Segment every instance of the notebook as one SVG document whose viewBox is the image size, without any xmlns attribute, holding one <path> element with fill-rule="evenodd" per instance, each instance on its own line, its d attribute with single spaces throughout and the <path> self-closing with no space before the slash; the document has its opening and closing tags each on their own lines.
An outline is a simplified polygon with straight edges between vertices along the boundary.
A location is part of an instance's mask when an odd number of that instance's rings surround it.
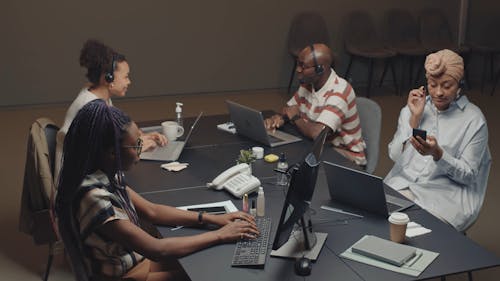
<svg viewBox="0 0 500 281">
<path fill-rule="evenodd" d="M 368 212 L 386 217 L 392 212 L 405 210 L 415 204 L 410 201 L 385 194 L 384 189 L 384 184 L 382 178 L 360 171 L 325 161 L 324 167 L 326 172 L 329 190 L 331 198 L 334 202 L 338 202 L 354 208 L 364 210 Z"/>
<path fill-rule="evenodd" d="M 266 130 L 263 117 L 261 112 L 257 110 L 227 100 L 226 102 L 229 110 L 231 121 L 234 123 L 237 133 L 267 146 L 274 147 L 300 141 L 303 139 L 287 133 L 280 130 L 274 130 L 274 132 Z"/>
<path fill-rule="evenodd" d="M 178 140 L 174 141 L 169 141 L 168 144 L 162 147 L 158 147 L 151 151 L 142 152 L 139 159 L 145 160 L 168 161 L 176 161 L 179 157 L 183 150 L 191 135 L 193 130 L 197 124 L 203 113 L 204 112 L 200 112 L 190 129 L 185 139 L 181 141 Z"/>
<path fill-rule="evenodd" d="M 366 256 L 371 258 L 389 263 L 397 266 L 401 266 L 407 262 L 411 259 L 416 255 L 417 249 L 413 247 L 397 243 L 374 236 L 370 235 L 366 235 L 356 243 L 352 247 L 352 252 Z"/>
</svg>

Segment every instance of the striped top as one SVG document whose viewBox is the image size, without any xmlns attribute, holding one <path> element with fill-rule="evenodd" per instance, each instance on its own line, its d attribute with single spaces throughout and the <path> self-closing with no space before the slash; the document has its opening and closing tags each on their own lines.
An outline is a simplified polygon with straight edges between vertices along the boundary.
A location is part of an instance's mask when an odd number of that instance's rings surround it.
<svg viewBox="0 0 500 281">
<path fill-rule="evenodd" d="M 331 74 L 324 86 L 316 92 L 313 87 L 308 88 L 301 86 L 291 99 L 287 103 L 288 107 L 298 105 L 301 117 L 307 120 L 321 123 L 329 127 L 333 130 L 334 134 L 332 141 L 333 146 L 345 150 L 352 160 L 359 165 L 366 165 L 366 160 L 365 151 L 366 145 L 362 137 L 362 133 L 356 103 L 356 98 L 355 93 L 352 87 L 348 82 L 337 75 L 333 69 L 331 69 Z"/>
<path fill-rule="evenodd" d="M 89 175 L 87 175 L 83 182 L 75 200 L 79 203 L 79 207 L 76 212 L 76 219 L 80 234 L 81 242 L 84 248 L 86 263 L 93 275 L 101 275 L 113 277 L 123 276 L 128 271 L 137 264 L 144 259 L 143 256 L 127 248 L 122 245 L 109 240 L 98 234 L 96 230 L 101 226 L 113 220 L 131 220 L 124 208 L 125 200 L 118 191 L 110 192 L 106 187 L 110 187 L 110 182 L 107 176 L 101 170 Z M 136 210 L 130 202 L 134 211 Z"/>
</svg>

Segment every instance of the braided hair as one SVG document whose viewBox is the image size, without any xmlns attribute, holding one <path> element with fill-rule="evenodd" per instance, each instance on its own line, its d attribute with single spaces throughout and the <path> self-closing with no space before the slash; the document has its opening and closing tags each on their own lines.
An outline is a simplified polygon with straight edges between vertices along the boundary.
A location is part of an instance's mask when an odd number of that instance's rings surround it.
<svg viewBox="0 0 500 281">
<path fill-rule="evenodd" d="M 69 129 L 64 141 L 63 164 L 59 179 L 58 191 L 56 199 L 56 213 L 58 217 L 59 231 L 73 263 L 73 269 L 85 270 L 83 258 L 84 252 L 77 225 L 74 219 L 79 206 L 78 202 L 74 202 L 76 196 L 85 177 L 101 168 L 103 156 L 111 149 L 115 152 L 115 170 L 107 175 L 111 185 L 105 188 L 121 197 L 124 204 L 123 208 L 127 213 L 131 221 L 137 225 L 139 224 L 137 214 L 131 205 L 130 200 L 126 191 L 121 166 L 121 144 L 132 123 L 131 119 L 123 112 L 115 107 L 109 106 L 102 100 L 98 99 L 87 103 L 76 115 Z M 76 272 L 75 276 L 88 276 L 86 272 Z"/>
<path fill-rule="evenodd" d="M 93 86 L 99 85 L 101 75 L 108 72 L 112 72 L 116 69 L 113 69 L 113 61 L 116 63 L 126 61 L 125 56 L 115 51 L 111 48 L 105 45 L 101 42 L 94 39 L 90 39 L 85 42 L 83 47 L 81 51 L 79 60 L 80 66 L 87 68 L 87 72 L 86 76 Z"/>
</svg>

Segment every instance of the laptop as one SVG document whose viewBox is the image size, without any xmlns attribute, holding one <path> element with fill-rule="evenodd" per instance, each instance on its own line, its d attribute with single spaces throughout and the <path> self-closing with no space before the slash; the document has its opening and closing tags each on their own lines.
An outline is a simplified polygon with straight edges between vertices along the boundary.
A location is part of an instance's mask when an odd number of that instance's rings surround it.
<svg viewBox="0 0 500 281">
<path fill-rule="evenodd" d="M 190 129 L 186 137 L 183 141 L 175 140 L 177 141 L 169 141 L 166 145 L 162 147 L 158 147 L 151 151 L 142 152 L 139 159 L 145 160 L 168 161 L 176 161 L 179 157 L 183 150 L 191 135 L 193 130 L 197 124 L 203 113 L 204 112 L 200 112 Z"/>
<path fill-rule="evenodd" d="M 237 133 L 270 147 L 274 147 L 301 141 L 302 139 L 298 137 L 279 130 L 274 130 L 274 132 L 266 130 L 264 123 L 264 119 L 261 112 L 257 110 L 236 103 L 228 100 L 226 100 L 230 115 L 231 120 L 234 124 Z"/>
<path fill-rule="evenodd" d="M 385 194 L 384 189 L 384 184 L 382 178 L 360 171 L 325 161 L 323 161 L 327 178 L 330 195 L 332 201 L 336 202 L 372 213 L 386 217 L 393 212 L 405 210 L 415 204 L 411 201 Z"/>
</svg>

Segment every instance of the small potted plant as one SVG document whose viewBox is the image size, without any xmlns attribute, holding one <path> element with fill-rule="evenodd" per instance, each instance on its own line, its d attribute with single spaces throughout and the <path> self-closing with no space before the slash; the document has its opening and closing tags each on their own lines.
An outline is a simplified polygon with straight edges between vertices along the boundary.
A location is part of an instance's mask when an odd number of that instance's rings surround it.
<svg viewBox="0 0 500 281">
<path fill-rule="evenodd" d="M 251 149 L 247 149 L 249 150 L 240 150 L 240 153 L 237 160 L 235 161 L 239 164 L 241 163 L 245 163 L 249 165 L 251 171 L 252 166 L 252 162 L 256 159 Z"/>
</svg>

